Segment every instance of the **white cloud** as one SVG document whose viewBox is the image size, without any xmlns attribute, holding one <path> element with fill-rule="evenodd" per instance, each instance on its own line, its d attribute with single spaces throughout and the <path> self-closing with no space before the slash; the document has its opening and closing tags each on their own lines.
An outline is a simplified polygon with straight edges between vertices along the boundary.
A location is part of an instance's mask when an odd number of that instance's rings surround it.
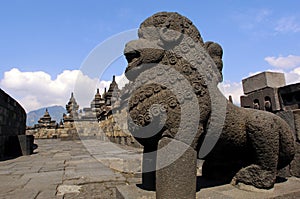
<svg viewBox="0 0 300 199">
<path fill-rule="evenodd" d="M 277 23 L 277 27 L 276 25 L 275 29 L 277 32 L 286 33 L 295 33 L 300 32 L 300 24 L 296 21 L 298 21 L 295 17 L 291 16 L 293 17 L 285 17 L 281 18 Z"/>
<path fill-rule="evenodd" d="M 15 68 L 4 73 L 4 77 L 0 82 L 0 87 L 14 98 L 19 101 L 21 105 L 25 108 L 27 112 L 46 106 L 57 105 L 65 106 L 70 97 L 70 93 L 74 91 L 76 99 L 81 108 L 90 106 L 90 103 L 94 96 L 96 88 L 99 88 L 101 93 L 103 93 L 105 87 L 108 88 L 110 84 L 110 81 L 100 81 L 95 78 L 93 79 L 85 75 L 80 70 L 64 70 L 61 74 L 57 75 L 55 79 L 51 79 L 50 75 L 42 71 L 36 72 L 23 72 Z M 242 82 L 237 82 L 225 81 L 219 84 L 219 88 L 227 99 L 231 94 L 234 104 L 239 105 L 240 103 L 240 96 L 243 95 Z M 267 70 L 269 71 L 284 72 L 285 74 L 287 84 L 298 83 L 300 82 L 300 67 L 296 67 L 295 69 L 283 71 L 283 69 L 277 70 Z M 121 89 L 128 81 L 123 73 L 122 75 L 116 77 L 116 81 Z M 249 74 L 249 76 L 259 73 L 259 72 Z"/>
<path fill-rule="evenodd" d="M 298 67 L 294 69 L 293 70 L 288 72 L 285 75 L 287 85 L 288 84 L 300 83 L 300 67 Z"/>
<path fill-rule="evenodd" d="M 74 91 L 76 99 L 81 108 L 89 106 L 92 99 L 95 93 L 96 88 L 100 88 L 100 92 L 104 92 L 104 87 L 108 88 L 110 81 L 99 81 L 95 78 L 93 79 L 85 75 L 80 70 L 65 70 L 54 79 L 51 79 L 50 75 L 42 71 L 34 72 L 23 72 L 16 68 L 14 68 L 9 71 L 5 72 L 3 78 L 0 82 L 1 88 L 8 93 L 19 102 L 26 110 L 28 112 L 42 107 L 54 105 L 60 105 L 65 106 L 70 97 L 70 93 Z M 122 76 L 116 76 L 116 81 L 124 80 L 125 76 L 121 75 Z M 124 81 L 118 86 L 120 87 L 124 85 L 126 81 Z"/>
<path fill-rule="evenodd" d="M 18 100 L 25 110 L 28 110 L 28 112 L 32 110 L 34 110 L 38 108 L 42 107 L 42 106 L 41 102 L 42 103 L 38 98 L 37 96 L 31 95 L 29 94 L 27 95 L 22 98 L 21 97 L 21 101 Z M 25 106 L 26 104 L 26 108 Z"/>
<path fill-rule="evenodd" d="M 239 105 L 240 105 L 240 96 L 243 95 L 242 83 L 240 81 L 239 83 L 237 82 L 225 81 L 221 83 L 218 86 L 220 90 L 227 99 L 228 99 L 231 94 L 233 101 L 234 104 Z"/>
<path fill-rule="evenodd" d="M 276 68 L 274 69 L 267 70 L 269 71 L 280 72 L 285 73 L 286 83 L 289 84 L 300 83 L 300 56 L 294 55 L 289 55 L 285 57 L 281 56 L 275 57 L 266 57 L 264 60 L 268 62 L 268 64 L 274 67 Z"/>
<path fill-rule="evenodd" d="M 126 77 L 124 72 L 122 75 L 118 76 L 116 76 L 116 81 L 118 84 L 119 88 L 121 88 L 125 86 L 125 84 L 129 82 L 129 81 Z"/>
<path fill-rule="evenodd" d="M 268 64 L 277 68 L 287 69 L 292 68 L 299 66 L 300 66 L 300 56 L 290 55 L 289 55 L 286 57 L 281 56 L 277 57 L 272 56 L 268 57 L 264 57 L 266 58 L 264 60 L 268 62 Z"/>
</svg>

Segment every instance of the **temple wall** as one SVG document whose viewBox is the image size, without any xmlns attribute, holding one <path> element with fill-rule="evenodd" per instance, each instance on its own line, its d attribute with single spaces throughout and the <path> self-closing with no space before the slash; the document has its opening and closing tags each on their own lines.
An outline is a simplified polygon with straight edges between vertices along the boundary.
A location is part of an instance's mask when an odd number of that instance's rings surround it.
<svg viewBox="0 0 300 199">
<path fill-rule="evenodd" d="M 2 90 L 0 88 L 0 136 L 9 135 L 20 135 L 25 134 L 26 122 L 26 113 L 25 111 L 18 102 L 11 97 Z"/>
<path fill-rule="evenodd" d="M 20 104 L 1 89 L 0 90 L 0 158 L 12 157 L 29 154 L 32 152 L 32 146 L 28 145 L 33 144 L 33 140 L 31 136 L 25 137 L 26 121 L 26 113 Z M 27 140 L 31 140 L 28 142 L 27 144 Z"/>
<path fill-rule="evenodd" d="M 29 135 L 34 135 L 35 138 L 43 139 L 56 138 L 60 137 L 62 132 L 61 130 L 55 129 L 39 128 L 38 129 L 34 129 L 26 130 L 26 134 Z"/>
<path fill-rule="evenodd" d="M 131 135 L 127 128 L 127 123 L 126 110 L 124 109 L 119 112 L 112 115 L 108 116 L 108 118 L 99 122 L 95 119 L 96 120 L 79 120 L 72 122 L 65 122 L 63 128 L 35 128 L 27 129 L 26 132 L 27 135 L 33 135 L 37 139 L 54 139 L 58 138 L 63 140 L 86 139 L 97 139 L 105 141 L 110 141 L 118 144 L 131 146 L 136 147 L 142 147 Z"/>
<path fill-rule="evenodd" d="M 118 144 L 131 146 L 136 147 L 142 147 L 133 137 L 129 131 L 128 132 L 127 123 L 127 114 L 126 109 L 123 109 L 119 112 L 109 116 L 107 119 L 100 122 L 100 127 L 103 131 L 106 136 L 113 142 Z"/>
</svg>

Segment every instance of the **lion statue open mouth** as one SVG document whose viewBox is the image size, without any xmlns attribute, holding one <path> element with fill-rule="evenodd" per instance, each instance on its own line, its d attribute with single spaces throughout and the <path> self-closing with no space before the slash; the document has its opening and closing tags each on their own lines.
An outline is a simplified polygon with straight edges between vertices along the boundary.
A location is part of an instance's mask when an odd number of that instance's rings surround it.
<svg viewBox="0 0 300 199">
<path fill-rule="evenodd" d="M 166 144 L 161 140 L 176 140 L 189 146 L 197 153 L 201 153 L 201 147 L 207 143 L 207 139 L 215 137 L 215 141 L 208 153 L 202 157 L 205 161 L 202 168 L 203 176 L 211 178 L 222 178 L 235 184 L 243 183 L 258 188 L 269 189 L 274 186 L 277 170 L 289 164 L 295 155 L 294 142 L 291 130 L 287 123 L 277 116 L 271 113 L 237 107 L 228 101 L 217 88 L 218 83 L 223 80 L 222 73 L 223 64 L 222 59 L 223 50 L 219 44 L 212 42 L 204 43 L 199 32 L 189 19 L 173 12 L 160 12 L 146 19 L 141 25 L 138 33 L 139 39 L 130 42 L 126 45 L 124 53 L 128 62 L 126 70 L 126 77 L 131 81 L 137 83 L 129 101 L 129 114 L 131 118 L 128 123 L 129 130 L 140 143 L 153 151 L 163 148 Z M 183 173 L 188 168 L 182 168 Z M 218 125 L 220 129 L 213 128 Z"/>
</svg>

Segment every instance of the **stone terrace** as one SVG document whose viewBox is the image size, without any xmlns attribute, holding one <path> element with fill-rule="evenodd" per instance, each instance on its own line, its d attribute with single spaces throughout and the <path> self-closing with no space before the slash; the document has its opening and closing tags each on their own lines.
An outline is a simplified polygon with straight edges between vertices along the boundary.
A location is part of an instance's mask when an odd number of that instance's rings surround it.
<svg viewBox="0 0 300 199">
<path fill-rule="evenodd" d="M 120 198 L 155 198 L 155 193 L 150 191 L 142 191 L 135 185 L 141 182 L 140 168 L 142 153 L 141 149 L 132 148 L 98 140 L 64 141 L 53 139 L 51 140 L 35 140 L 39 147 L 33 155 L 20 157 L 13 159 L 0 162 L 0 198 L 40 198 L 44 199 L 51 198 L 102 198 L 107 199 Z M 273 191 L 265 192 L 252 192 L 239 190 L 230 185 L 211 186 L 200 182 L 200 191 L 197 192 L 197 198 L 286 198 L 300 198 L 300 180 L 296 178 L 290 178 L 287 182 L 277 183 Z"/>
<path fill-rule="evenodd" d="M 52 139 L 54 140 L 35 140 L 39 147 L 37 153 L 30 156 L 23 156 L 18 158 L 0 162 L 0 198 L 75 198 L 115 198 L 116 185 L 124 185 L 130 183 L 137 183 L 139 179 L 134 178 L 129 169 L 126 168 L 126 161 L 130 161 L 133 157 L 133 165 L 140 165 L 141 153 L 137 149 L 125 151 L 118 147 L 114 144 L 97 140 L 75 141 L 63 141 Z M 127 173 L 116 171 L 119 169 L 127 172 Z M 85 144 L 89 145 L 86 149 Z M 123 160 L 126 158 L 125 163 Z"/>
</svg>

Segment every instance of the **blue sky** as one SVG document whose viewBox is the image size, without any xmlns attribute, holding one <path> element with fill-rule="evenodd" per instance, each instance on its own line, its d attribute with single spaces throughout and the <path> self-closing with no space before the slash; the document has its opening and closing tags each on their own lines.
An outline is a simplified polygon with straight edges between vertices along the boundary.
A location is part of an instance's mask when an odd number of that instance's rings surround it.
<svg viewBox="0 0 300 199">
<path fill-rule="evenodd" d="M 68 0 L 60 1 L 9 0 L 0 2 L 0 84 L 1 88 L 23 103 L 27 111 L 41 106 L 64 102 L 68 100 L 70 89 L 66 88 L 57 93 L 52 93 L 56 97 L 62 101 L 44 101 L 40 98 L 46 95 L 33 92 L 34 87 L 25 92 L 21 79 L 26 82 L 27 76 L 38 76 L 35 80 L 44 81 L 41 79 L 46 78 L 50 85 L 56 80 L 56 85 L 49 89 L 49 98 L 52 91 L 62 81 L 62 77 L 66 78 L 67 74 L 75 74 L 74 70 L 79 70 L 84 60 L 95 47 L 112 36 L 128 30 L 138 28 L 140 23 L 146 18 L 159 11 L 176 11 L 192 20 L 199 29 L 204 41 L 215 41 L 222 45 L 224 52 L 224 87 L 228 89 L 227 94 L 237 92 L 239 82 L 250 74 L 266 70 L 279 70 L 288 74 L 289 82 L 297 81 L 300 64 L 300 15 L 299 10 L 300 2 L 293 0 L 280 1 L 268 0 L 236 1 L 238 0 L 210 1 L 182 1 L 178 0 L 144 1 L 131 0 L 91 1 Z M 112 74 L 121 75 L 125 69 L 126 63 L 122 56 L 110 68 L 106 74 L 100 78 L 104 81 L 110 80 Z M 16 78 L 13 82 L 7 78 Z M 103 56 L 111 51 L 107 50 Z M 81 102 L 85 105 L 88 102 Z M 47 85 L 43 86 L 47 90 Z"/>
</svg>

